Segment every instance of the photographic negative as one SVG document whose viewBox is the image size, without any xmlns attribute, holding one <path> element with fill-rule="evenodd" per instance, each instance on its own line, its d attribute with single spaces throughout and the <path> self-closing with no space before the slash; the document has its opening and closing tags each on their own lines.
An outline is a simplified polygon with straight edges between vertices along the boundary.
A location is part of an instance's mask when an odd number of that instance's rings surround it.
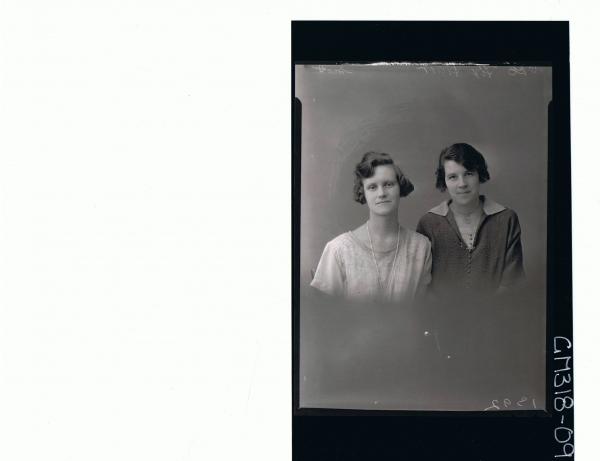
<svg viewBox="0 0 600 461">
<path fill-rule="evenodd" d="M 485 63 L 432 62 L 381 62 L 354 64 L 298 64 L 295 68 L 295 97 L 301 114 L 300 255 L 300 317 L 299 408 L 371 410 L 471 411 L 545 409 L 547 188 L 549 116 L 552 94 L 552 67 L 547 65 L 492 65 Z"/>
<path fill-rule="evenodd" d="M 569 27 L 567 22 L 292 22 L 292 227 L 293 459 L 362 459 L 531 460 L 573 456 L 573 379 L 569 61 Z"/>
</svg>

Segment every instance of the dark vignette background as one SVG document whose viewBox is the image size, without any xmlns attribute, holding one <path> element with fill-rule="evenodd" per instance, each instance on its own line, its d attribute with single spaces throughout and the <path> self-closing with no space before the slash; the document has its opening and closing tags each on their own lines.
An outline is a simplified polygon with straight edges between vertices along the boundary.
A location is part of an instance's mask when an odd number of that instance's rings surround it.
<svg viewBox="0 0 600 461">
<path fill-rule="evenodd" d="M 419 61 L 457 61 L 499 63 L 517 62 L 521 65 L 551 64 L 554 113 L 550 118 L 550 158 L 548 164 L 548 232 L 547 275 L 548 337 L 558 334 L 571 337 L 570 161 L 568 119 L 568 23 L 562 23 L 331 23 L 296 23 L 292 27 L 293 64 L 322 64 L 340 62 Z M 304 237 L 300 232 L 300 168 L 298 119 L 296 117 L 293 168 L 293 245 L 294 267 L 293 280 L 294 402 L 293 441 L 294 459 L 439 459 L 544 459 L 557 453 L 553 438 L 554 414 L 537 412 L 516 412 L 510 415 L 485 413 L 469 414 L 454 413 L 394 412 L 388 417 L 382 417 L 382 412 L 299 410 L 298 373 L 299 357 L 298 340 L 300 287 L 303 276 L 300 264 L 300 242 Z M 520 212 L 519 207 L 505 200 L 505 204 Z M 322 415 L 337 415 L 333 419 Z M 493 197 L 502 202 L 498 195 Z"/>
</svg>

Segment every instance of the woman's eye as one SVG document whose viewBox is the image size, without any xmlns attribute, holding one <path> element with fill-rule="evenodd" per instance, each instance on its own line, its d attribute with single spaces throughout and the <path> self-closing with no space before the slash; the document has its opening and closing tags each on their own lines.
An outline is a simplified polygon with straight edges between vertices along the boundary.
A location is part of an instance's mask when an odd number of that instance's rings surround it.
<svg viewBox="0 0 600 461">
<path fill-rule="evenodd" d="M 450 176 L 448 176 L 447 179 L 450 180 L 455 180 L 456 178 L 456 176 L 452 175 Z"/>
<path fill-rule="evenodd" d="M 371 190 L 375 190 L 375 186 L 374 185 L 370 185 L 366 187 L 368 188 L 366 189 Z"/>
<path fill-rule="evenodd" d="M 464 174 L 467 176 L 473 176 L 474 173 L 469 171 L 468 171 Z"/>
<path fill-rule="evenodd" d="M 386 187 L 390 188 L 393 187 L 394 187 L 395 183 L 391 182 L 387 182 L 389 183 L 386 183 Z"/>
</svg>

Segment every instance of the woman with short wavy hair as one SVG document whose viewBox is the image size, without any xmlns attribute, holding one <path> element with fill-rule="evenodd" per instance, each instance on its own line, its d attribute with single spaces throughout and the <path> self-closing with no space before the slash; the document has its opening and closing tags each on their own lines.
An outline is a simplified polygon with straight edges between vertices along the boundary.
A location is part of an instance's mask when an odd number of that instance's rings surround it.
<svg viewBox="0 0 600 461">
<path fill-rule="evenodd" d="M 398 222 L 400 199 L 410 194 L 415 188 L 387 153 L 367 152 L 355 168 L 354 198 L 357 202 L 368 205 L 369 219 L 358 228 L 340 235 L 326 244 L 311 285 L 323 292 L 356 300 L 405 301 L 414 299 L 430 281 L 431 259 L 430 243 L 425 237 L 401 226 Z"/>
<path fill-rule="evenodd" d="M 490 177 L 486 161 L 481 153 L 471 145 L 464 143 L 457 143 L 444 148 L 439 155 L 436 173 L 436 188 L 443 192 L 448 191 L 449 198 L 430 210 L 421 219 L 417 227 L 418 232 L 428 237 L 432 245 L 433 261 L 431 290 L 439 295 L 462 294 L 493 294 L 518 284 L 524 277 L 520 226 L 517 214 L 512 210 L 480 194 L 480 185 L 488 181 Z"/>
</svg>

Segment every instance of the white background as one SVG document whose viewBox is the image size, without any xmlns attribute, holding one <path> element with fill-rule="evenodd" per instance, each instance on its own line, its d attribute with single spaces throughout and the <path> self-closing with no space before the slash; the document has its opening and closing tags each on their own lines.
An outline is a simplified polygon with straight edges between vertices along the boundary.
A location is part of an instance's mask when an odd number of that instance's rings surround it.
<svg viewBox="0 0 600 461">
<path fill-rule="evenodd" d="M 599 53 L 598 8 L 595 2 L 505 1 L 490 9 L 475 1 L 431 2 L 357 2 L 303 1 L 295 5 L 275 1 L 206 3 L 178 0 L 81 2 L 58 0 L 52 2 L 15 0 L 0 2 L 0 460 L 283 460 L 291 458 L 290 181 L 290 19 L 530 19 L 571 21 L 571 69 L 576 356 L 577 448 L 579 459 L 593 459 L 597 444 L 592 419 L 600 408 L 595 393 L 598 383 L 598 310 L 594 287 L 600 255 L 598 239 L 597 141 Z"/>
</svg>

